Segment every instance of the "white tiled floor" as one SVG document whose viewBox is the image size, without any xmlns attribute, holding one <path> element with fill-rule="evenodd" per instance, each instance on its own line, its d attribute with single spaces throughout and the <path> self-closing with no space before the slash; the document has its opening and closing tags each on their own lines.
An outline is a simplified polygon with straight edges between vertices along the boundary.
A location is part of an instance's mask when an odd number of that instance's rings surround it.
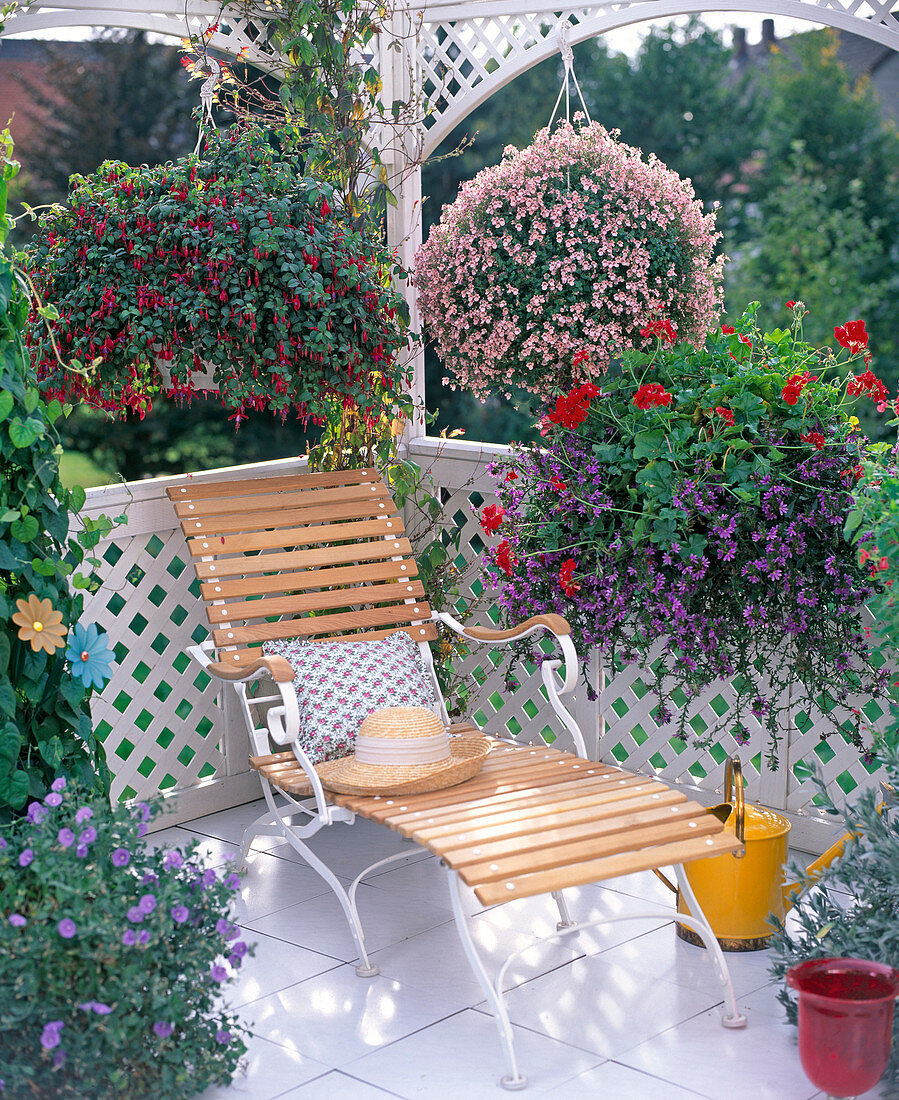
<svg viewBox="0 0 899 1100">
<path fill-rule="evenodd" d="M 451 914 L 444 872 L 430 855 L 379 826 L 360 820 L 354 826 L 325 829 L 312 843 L 346 882 L 367 864 L 393 852 L 408 852 L 408 859 L 374 876 L 360 889 L 359 904 L 368 946 L 382 973 L 372 980 L 355 976 L 353 944 L 335 897 L 289 846 L 271 838 L 259 841 L 245 875 L 237 915 L 247 940 L 257 945 L 226 994 L 252 1032 L 246 1064 L 229 1087 L 206 1090 L 198 1100 L 479 1100 L 507 1095 L 498 1082 L 505 1069 L 497 1030 L 463 952 Z M 678 940 L 671 925 L 656 919 L 619 922 L 532 947 L 510 968 L 507 999 L 520 1067 L 530 1081 L 524 1095 L 562 1100 L 817 1100 L 823 1096 L 804 1078 L 793 1029 L 786 1024 L 768 972 L 768 952 L 727 955 L 736 992 L 750 1023 L 744 1031 L 728 1031 L 719 1024 L 721 997 L 704 951 Z M 470 894 L 464 900 L 475 938 L 488 965 L 553 928 L 558 915 L 550 898 L 526 899 L 485 911 Z M 649 902 L 671 905 L 668 892 L 650 872 L 566 892 L 574 918 L 635 913 Z M 213 866 L 223 863 L 239 844 L 245 825 L 263 811 L 261 802 L 218 813 L 153 835 L 150 841 L 184 845 L 199 837 Z M 865 1094 L 889 1100 L 885 1091 Z"/>
</svg>

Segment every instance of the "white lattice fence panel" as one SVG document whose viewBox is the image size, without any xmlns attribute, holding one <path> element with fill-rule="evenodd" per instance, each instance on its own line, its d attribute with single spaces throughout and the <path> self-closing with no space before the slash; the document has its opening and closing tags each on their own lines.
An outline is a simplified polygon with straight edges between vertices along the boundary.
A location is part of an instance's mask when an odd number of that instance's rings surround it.
<svg viewBox="0 0 899 1100">
<path fill-rule="evenodd" d="M 84 621 L 96 621 L 107 633 L 116 658 L 111 681 L 93 698 L 92 715 L 114 777 L 112 792 L 115 798 L 145 798 L 160 794 L 165 797 L 165 825 L 246 801 L 258 794 L 258 781 L 247 765 L 247 734 L 230 704 L 223 701 L 218 686 L 184 651 L 207 637 L 206 617 L 190 556 L 164 488 L 184 478 L 169 478 L 89 490 L 85 513 L 89 516 L 127 514 L 128 524 L 116 528 L 94 553 L 102 563 L 94 571 L 101 588 L 85 598 Z M 290 460 L 241 468 L 241 475 L 251 477 L 297 470 L 303 464 Z M 235 468 L 194 476 L 201 481 L 235 477 Z"/>
</svg>

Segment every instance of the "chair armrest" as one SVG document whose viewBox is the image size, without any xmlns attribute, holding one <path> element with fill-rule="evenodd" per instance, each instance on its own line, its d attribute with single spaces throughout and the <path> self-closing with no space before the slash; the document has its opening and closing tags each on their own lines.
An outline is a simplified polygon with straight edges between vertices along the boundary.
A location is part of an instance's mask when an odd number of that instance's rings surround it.
<svg viewBox="0 0 899 1100">
<path fill-rule="evenodd" d="M 559 638 L 571 635 L 571 626 L 561 615 L 550 613 L 542 615 L 533 616 L 511 628 L 502 629 L 473 625 L 462 625 L 460 633 L 475 640 L 486 643 L 500 643 L 519 639 L 539 629 L 544 629 Z M 441 620 L 455 629 L 455 621 L 449 623 L 448 616 L 440 615 Z"/>
<path fill-rule="evenodd" d="M 294 680 L 295 674 L 290 664 L 285 658 L 277 656 L 267 656 L 238 667 L 229 666 L 219 661 L 211 661 L 205 665 L 206 671 L 220 679 L 232 682 L 248 680 L 255 677 L 261 672 L 267 672 L 276 683 L 289 683 Z"/>
</svg>

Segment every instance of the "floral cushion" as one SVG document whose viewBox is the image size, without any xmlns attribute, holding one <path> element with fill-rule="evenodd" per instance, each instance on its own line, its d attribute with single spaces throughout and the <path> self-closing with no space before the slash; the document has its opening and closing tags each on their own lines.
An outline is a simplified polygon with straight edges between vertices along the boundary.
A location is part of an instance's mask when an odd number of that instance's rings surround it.
<svg viewBox="0 0 899 1100">
<path fill-rule="evenodd" d="M 373 711 L 390 706 L 421 706 L 440 711 L 418 644 L 406 632 L 398 632 L 388 637 L 372 641 L 338 642 L 272 641 L 263 646 L 263 653 L 285 657 L 296 673 L 294 682 L 300 713 L 300 744 L 313 763 L 339 758 L 353 751 L 357 731 L 362 721 Z"/>
</svg>

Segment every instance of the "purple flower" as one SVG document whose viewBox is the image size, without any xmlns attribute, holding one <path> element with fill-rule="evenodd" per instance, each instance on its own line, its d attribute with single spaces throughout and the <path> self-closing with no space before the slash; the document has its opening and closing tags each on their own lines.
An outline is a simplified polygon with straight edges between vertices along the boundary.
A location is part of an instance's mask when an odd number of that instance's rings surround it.
<svg viewBox="0 0 899 1100">
<path fill-rule="evenodd" d="M 225 880 L 225 885 L 232 890 L 236 890 L 240 888 L 240 879 L 238 875 L 232 872 Z"/>
<path fill-rule="evenodd" d="M 223 1029 L 218 1029 L 215 1036 L 217 1042 L 223 1045 L 227 1044 L 231 1041 L 232 1035 L 230 1031 Z"/>
<path fill-rule="evenodd" d="M 41 1045 L 45 1050 L 49 1050 L 58 1046 L 60 1042 L 60 1033 L 64 1025 L 63 1021 L 58 1020 L 49 1022 L 44 1026 L 41 1037 Z"/>
<path fill-rule="evenodd" d="M 234 927 L 226 918 L 219 918 L 216 923 L 216 932 L 220 935 L 227 938 Z"/>
<path fill-rule="evenodd" d="M 144 915 L 148 915 L 153 912 L 156 907 L 156 897 L 152 894 L 148 893 L 141 896 L 138 902 L 138 907 Z"/>
<path fill-rule="evenodd" d="M 153 1024 L 152 1029 L 155 1034 L 160 1038 L 167 1038 L 172 1035 L 174 1029 L 172 1024 L 165 1021 L 158 1021 Z"/>
<path fill-rule="evenodd" d="M 114 866 L 119 867 L 125 867 L 130 861 L 130 852 L 126 849 L 122 847 L 117 847 L 111 854 L 111 860 Z"/>
<path fill-rule="evenodd" d="M 137 944 L 144 945 L 150 941 L 151 935 L 147 929 L 141 929 L 137 935 Z"/>
<path fill-rule="evenodd" d="M 66 778 L 61 776 L 54 779 L 51 785 L 51 791 L 59 793 L 66 788 Z"/>
<path fill-rule="evenodd" d="M 232 946 L 232 953 L 239 958 L 243 958 L 247 953 L 248 949 L 248 945 L 244 941 L 239 941 Z"/>
<path fill-rule="evenodd" d="M 37 802 L 33 802 L 29 804 L 26 815 L 29 822 L 36 825 L 41 823 L 46 816 L 47 812 L 43 806 Z"/>
<path fill-rule="evenodd" d="M 8 846 L 6 841 L 4 838 L 0 837 L 0 850 L 5 850 Z"/>
<path fill-rule="evenodd" d="M 153 872 L 147 872 L 142 876 L 141 883 L 142 885 L 146 885 L 150 884 L 154 885 L 158 884 L 159 879 Z"/>
<path fill-rule="evenodd" d="M 21 867 L 27 867 L 34 860 L 34 853 L 32 849 L 26 848 L 19 854 L 18 862 Z"/>
<path fill-rule="evenodd" d="M 137 940 L 136 932 L 131 928 L 125 930 L 122 936 L 122 943 L 126 946 L 133 946 L 136 944 Z"/>
<path fill-rule="evenodd" d="M 58 1049 L 53 1058 L 53 1062 L 54 1068 L 60 1068 L 65 1063 L 67 1055 L 64 1049 Z"/>
<path fill-rule="evenodd" d="M 164 866 L 168 869 L 175 869 L 180 868 L 183 864 L 183 858 L 180 852 L 176 850 L 171 850 L 166 853 L 164 860 Z"/>
<path fill-rule="evenodd" d="M 86 1012 L 92 1012 L 98 1015 L 108 1015 L 112 1011 L 111 1007 L 103 1003 L 92 1001 L 88 1001 L 75 1006 Z"/>
<path fill-rule="evenodd" d="M 234 969 L 238 969 L 242 963 L 242 956 L 232 953 L 227 956 L 227 961 Z"/>
<path fill-rule="evenodd" d="M 45 797 L 44 802 L 45 806 L 53 807 L 54 808 L 60 805 L 63 800 L 61 794 L 56 791 L 53 791 Z"/>
<path fill-rule="evenodd" d="M 75 820 L 76 824 L 81 824 L 92 818 L 93 812 L 91 808 L 86 806 L 79 809 L 75 815 Z"/>
<path fill-rule="evenodd" d="M 212 869 L 207 869 L 202 876 L 202 885 L 205 887 L 214 884 L 217 880 L 216 872 Z"/>
<path fill-rule="evenodd" d="M 140 823 L 137 830 L 137 837 L 141 838 L 148 834 L 148 826 L 144 823 Z"/>
<path fill-rule="evenodd" d="M 145 802 L 140 802 L 135 805 L 134 809 L 139 815 L 142 822 L 147 822 L 150 817 L 150 806 Z"/>
<path fill-rule="evenodd" d="M 228 979 L 228 973 L 226 968 L 220 964 L 217 964 L 212 967 L 210 974 L 211 979 L 220 984 Z"/>
<path fill-rule="evenodd" d="M 79 844 L 76 850 L 76 855 L 81 858 L 85 858 L 88 854 L 89 850 L 87 844 Z"/>
<path fill-rule="evenodd" d="M 126 914 L 128 921 L 135 924 L 143 922 L 144 916 L 144 912 L 137 906 L 133 906 L 128 909 L 127 914 Z"/>
<path fill-rule="evenodd" d="M 74 921 L 70 918 L 64 918 L 58 922 L 57 929 L 59 934 L 62 938 L 69 939 L 73 938 L 77 931 L 77 927 Z"/>
<path fill-rule="evenodd" d="M 172 908 L 171 913 L 173 920 L 177 923 L 183 923 L 189 918 L 189 909 L 181 903 Z"/>
<path fill-rule="evenodd" d="M 14 927 L 23 927 L 27 924 L 27 920 L 22 914 L 16 913 L 12 913 L 8 919 L 10 924 Z"/>
<path fill-rule="evenodd" d="M 78 839 L 82 845 L 88 845 L 94 842 L 97 838 L 97 831 L 93 826 L 89 826 L 81 832 Z"/>
<path fill-rule="evenodd" d="M 57 838 L 58 842 L 63 848 L 67 849 L 71 847 L 75 840 L 75 834 L 69 827 L 64 827 L 59 830 Z"/>
</svg>

